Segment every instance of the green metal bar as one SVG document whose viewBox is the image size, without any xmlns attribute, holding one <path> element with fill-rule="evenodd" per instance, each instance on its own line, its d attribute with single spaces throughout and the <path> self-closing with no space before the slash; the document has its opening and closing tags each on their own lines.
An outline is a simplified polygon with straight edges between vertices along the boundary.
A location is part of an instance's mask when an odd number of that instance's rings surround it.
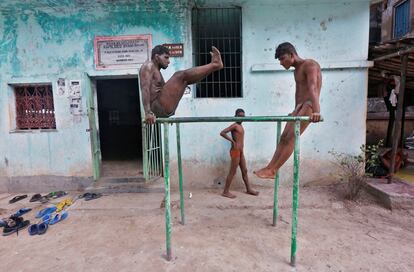
<svg viewBox="0 0 414 272">
<path fill-rule="evenodd" d="M 180 132 L 180 125 L 178 122 L 176 125 L 177 150 L 178 168 L 179 180 L 180 200 L 181 220 L 181 222 L 184 226 L 185 222 L 184 203 L 183 181 L 182 165 L 181 154 Z"/>
<path fill-rule="evenodd" d="M 149 180 L 148 171 L 148 145 L 147 132 L 148 124 L 144 123 L 143 122 L 142 129 L 142 136 L 144 140 L 143 153 L 143 171 L 145 180 L 147 181 Z"/>
<path fill-rule="evenodd" d="M 295 133 L 294 156 L 294 169 L 293 173 L 294 177 L 293 182 L 293 196 L 292 219 L 292 225 L 291 248 L 291 265 L 294 266 L 296 265 L 296 260 L 297 238 L 297 226 L 298 222 L 299 188 L 299 183 L 300 175 L 299 171 L 300 167 L 300 156 L 299 158 L 300 150 L 300 122 L 296 120 L 295 125 Z"/>
<path fill-rule="evenodd" d="M 278 201 L 279 185 L 279 181 L 280 177 L 279 172 L 278 170 L 275 176 L 274 191 L 274 195 L 273 214 L 273 226 L 276 226 L 278 214 Z M 277 125 L 277 130 L 276 145 L 276 149 L 278 145 L 280 140 L 281 130 L 281 122 L 278 122 Z"/>
<path fill-rule="evenodd" d="M 150 137 L 149 160 L 149 177 L 152 178 L 153 178 L 154 174 L 154 150 L 153 152 L 154 146 L 154 130 L 155 124 L 152 124 L 151 127 L 150 133 Z"/>
<path fill-rule="evenodd" d="M 165 118 L 157 118 L 157 123 L 183 123 L 206 122 L 235 122 L 239 121 L 246 122 L 275 122 L 279 121 L 283 122 L 300 121 L 309 121 L 309 116 L 251 116 L 249 117 L 179 117 L 173 118 L 175 117 Z"/>
<path fill-rule="evenodd" d="M 156 124 L 155 127 L 155 146 L 157 146 L 157 149 L 154 150 L 155 156 L 155 175 L 153 176 L 158 176 L 160 172 L 159 169 L 158 165 L 159 163 L 159 159 L 158 148 L 160 144 L 159 134 L 159 130 L 158 128 L 159 124 Z"/>
<path fill-rule="evenodd" d="M 166 230 L 166 257 L 169 262 L 172 258 L 171 249 L 171 218 L 170 197 L 170 170 L 169 163 L 170 165 L 169 158 L 169 141 L 168 143 L 169 135 L 169 129 L 168 124 L 164 124 L 164 166 L 165 164 L 164 170 L 165 192 L 165 208 Z"/>
</svg>

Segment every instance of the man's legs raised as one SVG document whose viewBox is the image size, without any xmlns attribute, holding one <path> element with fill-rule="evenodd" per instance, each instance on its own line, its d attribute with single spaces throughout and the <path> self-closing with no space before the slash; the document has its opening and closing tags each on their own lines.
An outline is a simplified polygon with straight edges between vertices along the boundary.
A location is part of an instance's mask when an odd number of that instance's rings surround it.
<svg viewBox="0 0 414 272">
<path fill-rule="evenodd" d="M 165 84 L 162 89 L 159 98 L 159 104 L 164 108 L 165 112 L 173 113 L 177 107 L 184 93 L 186 86 L 200 81 L 213 72 L 214 72 L 223 68 L 223 64 L 219 50 L 213 46 L 211 54 L 212 58 L 211 63 L 201 66 L 194 67 L 186 70 L 176 72 Z"/>
</svg>

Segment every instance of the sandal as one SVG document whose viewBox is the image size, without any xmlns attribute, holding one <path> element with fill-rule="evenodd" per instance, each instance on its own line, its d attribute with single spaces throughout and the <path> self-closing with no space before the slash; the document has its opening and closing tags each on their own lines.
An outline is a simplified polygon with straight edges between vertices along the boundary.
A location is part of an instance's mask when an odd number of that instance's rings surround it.
<svg viewBox="0 0 414 272">
<path fill-rule="evenodd" d="M 30 225 L 30 221 L 28 220 L 23 220 L 23 218 L 21 217 L 12 217 L 8 218 L 12 221 L 7 222 L 7 225 L 4 227 L 3 232 L 3 236 L 7 236 L 16 232 L 17 236 L 18 235 L 18 231 Z"/>
<path fill-rule="evenodd" d="M 20 196 L 16 196 L 9 200 L 9 204 L 11 204 L 23 199 L 27 197 L 27 195 L 18 195 Z"/>
<path fill-rule="evenodd" d="M 22 208 L 20 209 L 19 209 L 16 213 L 11 216 L 14 217 L 18 217 L 22 216 L 22 215 L 27 213 L 33 209 L 29 208 Z"/>
<path fill-rule="evenodd" d="M 72 204 L 72 200 L 70 199 L 65 199 L 59 203 L 56 207 L 57 207 L 56 212 L 60 212 L 61 211 L 67 206 L 73 205 Z"/>
<path fill-rule="evenodd" d="M 56 206 L 51 206 L 53 207 L 48 207 L 38 212 L 35 217 L 38 218 L 44 217 L 45 215 L 50 214 L 56 211 Z"/>
<path fill-rule="evenodd" d="M 29 201 L 31 202 L 35 202 L 40 200 L 42 198 L 41 194 L 37 194 L 33 195 Z"/>
<path fill-rule="evenodd" d="M 53 225 L 67 218 L 68 216 L 68 212 L 66 211 L 62 212 L 61 214 L 57 213 L 53 218 L 53 219 L 50 220 L 49 224 L 52 225 Z"/>
<path fill-rule="evenodd" d="M 85 201 L 88 201 L 96 199 L 101 197 L 103 195 L 99 193 L 89 193 L 91 194 L 85 197 Z"/>
</svg>

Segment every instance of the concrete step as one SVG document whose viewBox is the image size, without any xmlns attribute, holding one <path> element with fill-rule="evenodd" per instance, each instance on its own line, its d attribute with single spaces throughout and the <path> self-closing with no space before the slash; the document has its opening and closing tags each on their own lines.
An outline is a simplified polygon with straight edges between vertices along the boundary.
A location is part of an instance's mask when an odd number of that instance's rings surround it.
<svg viewBox="0 0 414 272">
<path fill-rule="evenodd" d="M 144 178 L 140 177 L 124 177 L 120 178 L 110 177 L 106 177 L 98 180 L 99 181 L 94 182 L 92 186 L 85 188 L 84 192 L 97 193 L 107 194 L 122 193 L 164 193 L 164 183 L 162 178 L 146 182 Z"/>
</svg>

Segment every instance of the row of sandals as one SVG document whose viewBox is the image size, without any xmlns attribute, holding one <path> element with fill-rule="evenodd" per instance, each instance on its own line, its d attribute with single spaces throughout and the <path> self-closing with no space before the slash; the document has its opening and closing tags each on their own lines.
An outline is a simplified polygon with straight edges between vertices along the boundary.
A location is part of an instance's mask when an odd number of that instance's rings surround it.
<svg viewBox="0 0 414 272">
<path fill-rule="evenodd" d="M 50 224 L 51 226 L 67 218 L 69 214 L 64 209 L 73 204 L 72 199 L 66 198 L 56 205 L 45 208 L 38 212 L 35 217 L 39 219 L 38 223 L 30 225 L 30 221 L 23 218 L 22 216 L 32 210 L 31 208 L 23 208 L 18 210 L 18 211 L 7 218 L 0 219 L 0 227 L 3 227 L 3 236 L 7 236 L 14 233 L 18 234 L 19 230 L 23 229 L 29 226 L 28 231 L 30 235 L 40 235 L 45 234 Z M 34 202 L 43 199 L 57 198 L 65 195 L 68 193 L 61 191 L 57 192 L 52 192 L 45 196 L 38 194 L 33 195 L 29 202 Z M 77 199 L 83 198 L 87 201 L 99 198 L 102 194 L 89 193 L 85 193 L 76 198 Z M 22 196 L 17 196 L 10 200 L 9 203 L 13 203 L 21 200 L 27 197 L 27 195 L 20 195 Z"/>
</svg>

